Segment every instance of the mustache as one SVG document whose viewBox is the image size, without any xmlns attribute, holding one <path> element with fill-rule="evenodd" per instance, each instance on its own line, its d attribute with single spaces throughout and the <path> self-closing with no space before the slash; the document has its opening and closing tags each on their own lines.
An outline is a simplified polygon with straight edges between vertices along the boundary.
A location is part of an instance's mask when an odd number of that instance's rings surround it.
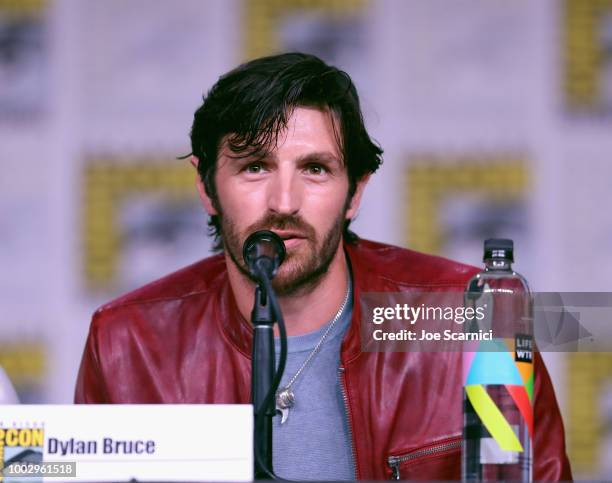
<svg viewBox="0 0 612 483">
<path fill-rule="evenodd" d="M 264 216 L 264 217 L 247 228 L 247 233 L 251 233 L 260 230 L 293 230 L 297 232 L 302 236 L 313 239 L 315 238 L 315 229 L 298 215 L 289 215 L 269 213 Z"/>
</svg>

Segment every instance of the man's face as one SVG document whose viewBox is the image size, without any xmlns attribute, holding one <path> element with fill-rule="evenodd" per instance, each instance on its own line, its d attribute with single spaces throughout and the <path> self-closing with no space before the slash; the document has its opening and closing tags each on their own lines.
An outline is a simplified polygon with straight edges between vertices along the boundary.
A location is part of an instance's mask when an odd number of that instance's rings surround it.
<svg viewBox="0 0 612 483">
<path fill-rule="evenodd" d="M 225 249 L 233 262 L 244 274 L 248 273 L 242 257 L 243 242 L 253 231 L 268 229 L 278 234 L 285 243 L 287 255 L 272 284 L 280 295 L 287 295 L 313 286 L 327 270 L 335 255 L 340 250 L 344 221 L 354 215 L 359 196 L 348 199 L 349 180 L 334 133 L 329 113 L 313 108 L 297 107 L 290 118 L 286 129 L 280 133 L 276 146 L 265 159 L 247 158 L 235 158 L 225 145 L 221 148 L 215 176 L 218 200 L 217 208 L 211 210 L 220 216 Z"/>
</svg>

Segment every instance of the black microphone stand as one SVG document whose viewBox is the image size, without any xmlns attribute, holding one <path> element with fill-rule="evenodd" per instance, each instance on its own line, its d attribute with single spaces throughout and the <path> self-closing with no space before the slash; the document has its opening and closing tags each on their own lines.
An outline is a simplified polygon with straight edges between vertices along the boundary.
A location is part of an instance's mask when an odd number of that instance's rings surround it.
<svg viewBox="0 0 612 483">
<path fill-rule="evenodd" d="M 281 380 L 286 362 L 287 348 L 286 331 L 282 314 L 271 281 L 285 257 L 285 247 L 280 237 L 271 231 L 261 230 L 251 234 L 245 241 L 243 248 L 243 257 L 253 279 L 257 281 L 251 318 L 254 329 L 253 336 L 251 393 L 254 410 L 254 467 L 255 479 L 280 479 L 273 472 L 272 433 L 272 418 L 276 415 L 275 394 Z M 273 327 L 278 321 L 281 340 L 279 367 L 276 369 Z"/>
<path fill-rule="evenodd" d="M 262 283 L 257 285 L 255 292 L 255 299 L 251 318 L 254 329 L 253 335 L 252 364 L 252 400 L 254 407 L 254 428 L 255 479 L 268 479 L 273 471 L 272 458 L 272 419 L 275 413 L 274 398 L 270 398 L 267 406 L 262 406 L 271 387 L 275 371 L 275 357 L 273 328 L 276 318 L 266 290 Z"/>
<path fill-rule="evenodd" d="M 260 230 L 248 236 L 242 249 L 242 255 L 252 277 L 257 283 L 251 318 L 253 325 L 253 342 L 251 384 L 251 399 L 253 403 L 255 428 L 253 433 L 255 468 L 255 479 L 269 479 L 280 480 L 272 468 L 272 419 L 276 413 L 275 395 L 282 377 L 287 359 L 287 333 L 283 316 L 271 282 L 285 257 L 285 245 L 278 235 L 268 230 Z M 277 369 L 274 351 L 274 325 L 277 321 L 279 326 L 281 351 Z"/>
</svg>

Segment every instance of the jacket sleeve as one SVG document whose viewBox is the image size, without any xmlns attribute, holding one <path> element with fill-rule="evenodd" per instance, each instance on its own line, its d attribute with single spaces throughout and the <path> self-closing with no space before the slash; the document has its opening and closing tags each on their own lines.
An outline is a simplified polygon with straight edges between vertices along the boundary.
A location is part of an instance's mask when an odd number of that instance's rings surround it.
<svg viewBox="0 0 612 483">
<path fill-rule="evenodd" d="M 572 474 L 565 446 L 565 439 L 563 423 L 550 378 L 539 351 L 535 353 L 534 367 L 536 376 L 535 385 L 535 403 L 534 426 L 535 435 L 534 450 L 534 468 L 533 477 L 534 481 L 562 481 L 572 480 Z"/>
<path fill-rule="evenodd" d="M 76 404 L 91 403 L 106 403 L 110 402 L 107 394 L 106 385 L 99 361 L 99 356 L 97 336 L 98 332 L 97 328 L 98 316 L 97 312 L 93 318 L 88 335 L 77 379 L 74 400 Z"/>
</svg>

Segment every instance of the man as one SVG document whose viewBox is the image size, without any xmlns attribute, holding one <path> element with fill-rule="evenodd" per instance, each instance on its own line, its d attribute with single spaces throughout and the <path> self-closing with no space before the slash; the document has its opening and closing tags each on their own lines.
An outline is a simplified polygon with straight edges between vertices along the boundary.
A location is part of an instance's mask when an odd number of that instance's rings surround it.
<svg viewBox="0 0 612 483">
<path fill-rule="evenodd" d="M 198 190 L 223 253 L 192 265 L 106 305 L 95 313 L 77 382 L 76 402 L 143 403 L 248 403 L 250 395 L 251 310 L 255 288 L 240 254 L 246 236 L 259 229 L 274 230 L 284 241 L 288 254 L 273 282 L 288 329 L 289 357 L 277 403 L 283 414 L 274 421 L 274 468 L 281 477 L 308 479 L 455 479 L 460 477 L 461 405 L 461 361 L 459 353 L 424 353 L 362 352 L 359 335 L 360 294 L 367 292 L 400 292 L 412 290 L 461 291 L 476 270 L 447 260 L 356 238 L 347 228 L 357 210 L 368 178 L 380 165 L 382 152 L 370 139 L 363 123 L 357 93 L 348 76 L 311 55 L 286 54 L 250 61 L 220 78 L 195 114 L 191 137 L 194 164 L 199 172 Z M 535 462 L 534 478 L 549 480 L 571 478 L 560 415 L 546 369 L 537 356 Z"/>
</svg>

